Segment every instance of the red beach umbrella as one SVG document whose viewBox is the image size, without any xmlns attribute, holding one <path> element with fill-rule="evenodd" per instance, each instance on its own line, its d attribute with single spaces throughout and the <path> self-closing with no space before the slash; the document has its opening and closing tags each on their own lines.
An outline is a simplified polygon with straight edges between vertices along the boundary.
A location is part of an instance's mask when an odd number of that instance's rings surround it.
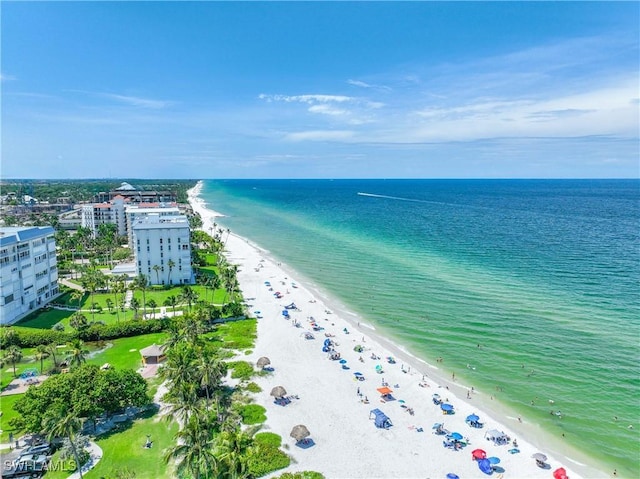
<svg viewBox="0 0 640 479">
<path fill-rule="evenodd" d="M 486 457 L 486 453 L 484 450 L 480 449 L 476 449 L 471 452 L 472 456 L 472 460 L 485 459 Z"/>
<path fill-rule="evenodd" d="M 569 479 L 569 477 L 568 477 L 565 469 L 561 467 L 561 468 L 556 469 L 553 473 L 553 477 L 556 479 Z"/>
</svg>

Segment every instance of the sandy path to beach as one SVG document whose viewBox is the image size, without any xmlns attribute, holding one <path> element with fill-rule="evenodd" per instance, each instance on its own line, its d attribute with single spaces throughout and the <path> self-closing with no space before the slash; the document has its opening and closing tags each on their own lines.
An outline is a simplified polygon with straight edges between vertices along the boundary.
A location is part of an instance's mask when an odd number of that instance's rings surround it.
<svg viewBox="0 0 640 479">
<path fill-rule="evenodd" d="M 572 479 L 582 477 L 570 465 L 556 461 L 551 451 L 538 450 L 503 424 L 499 424 L 474 406 L 473 398 L 457 397 L 452 390 L 440 386 L 429 376 L 423 378 L 424 365 L 397 360 L 393 365 L 385 359 L 394 354 L 367 334 L 368 329 L 351 324 L 328 306 L 316 295 L 283 267 L 246 239 L 231 234 L 226 245 L 228 261 L 239 266 L 238 279 L 252 314 L 258 316 L 258 336 L 253 354 L 243 358 L 254 363 L 259 357 L 267 355 L 275 372 L 255 379 L 262 389 L 254 398 L 267 409 L 267 421 L 263 430 L 280 434 L 294 460 L 288 471 L 316 470 L 330 478 L 446 478 L 447 473 L 456 473 L 461 479 L 486 477 L 471 458 L 471 451 L 479 447 L 500 460 L 493 478 L 551 478 L 555 468 L 564 467 Z M 443 447 L 444 436 L 433 434 L 432 425 L 442 422 L 447 430 L 459 433 L 470 442 L 464 449 L 456 451 Z M 203 230 L 208 231 L 218 213 L 207 209 L 198 197 L 198 185 L 190 193 L 190 203 L 203 219 Z M 510 454 L 513 444 L 495 445 L 483 436 L 491 429 L 502 431 L 512 438 L 517 437 L 519 453 Z M 303 423 L 309 430 L 314 444 L 309 447 L 299 447 L 289 435 L 292 428 Z M 343 369 L 339 361 L 332 361 L 321 349 L 329 334 L 349 369 Z M 284 386 L 288 395 L 297 396 L 285 407 L 275 404 L 269 392 L 276 386 Z M 391 429 L 377 429 L 369 413 L 374 408 L 380 409 L 392 420 Z M 445 415 L 431 400 L 435 393 L 455 407 L 455 415 Z M 531 456 L 538 451 L 547 454 L 550 470 L 538 468 Z M 384 380 L 393 391 L 394 401 L 382 402 L 378 390 Z M 481 430 L 465 424 L 465 418 L 475 412 L 485 424 Z M 283 317 L 284 306 L 294 302 L 301 311 L 290 311 L 290 319 Z M 354 372 L 363 373 L 365 381 L 356 381 Z M 589 471 L 588 477 L 604 477 L 598 471 Z M 361 353 L 353 350 L 358 344 L 366 349 Z M 307 332 L 311 332 L 316 339 L 304 339 Z M 314 332 L 311 322 L 324 329 Z M 376 365 L 382 366 L 383 373 L 376 373 Z M 282 298 L 274 297 L 276 292 L 282 292 Z M 380 360 L 370 359 L 374 353 Z"/>
</svg>

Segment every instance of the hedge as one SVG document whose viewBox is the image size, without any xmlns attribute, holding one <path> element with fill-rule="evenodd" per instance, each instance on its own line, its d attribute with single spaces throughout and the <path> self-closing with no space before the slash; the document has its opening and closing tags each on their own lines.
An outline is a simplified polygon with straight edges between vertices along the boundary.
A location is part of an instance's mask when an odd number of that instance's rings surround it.
<svg viewBox="0 0 640 479">
<path fill-rule="evenodd" d="M 100 324 L 94 324 L 85 329 L 78 331 L 74 330 L 69 332 L 13 326 L 0 329 L 0 349 L 5 349 L 11 345 L 15 345 L 21 348 L 35 347 L 41 344 L 63 344 L 77 338 L 87 341 L 94 341 L 120 338 L 160 332 L 168 327 L 170 320 L 165 318 L 140 321 L 128 321 L 120 323 L 106 325 Z"/>
<path fill-rule="evenodd" d="M 252 453 L 249 458 L 248 465 L 249 473 L 254 477 L 262 477 L 274 471 L 288 467 L 291 461 L 290 457 L 282 451 L 276 447 L 268 445 L 257 444 L 254 448 Z"/>
</svg>

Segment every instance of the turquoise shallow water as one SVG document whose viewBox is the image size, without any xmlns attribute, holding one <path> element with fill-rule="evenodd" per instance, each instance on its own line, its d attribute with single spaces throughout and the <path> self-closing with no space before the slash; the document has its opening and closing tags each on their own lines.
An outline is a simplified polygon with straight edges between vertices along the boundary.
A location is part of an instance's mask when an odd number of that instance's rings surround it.
<svg viewBox="0 0 640 479">
<path fill-rule="evenodd" d="M 263 247 L 320 286 L 378 330 L 419 357 L 433 363 L 436 357 L 443 357 L 446 370 L 524 417 L 528 423 L 538 424 L 550 435 L 577 448 L 623 477 L 639 477 L 640 347 L 640 181 L 634 180 L 206 180 L 201 196 L 212 208 L 228 216 L 217 222 Z M 562 418 L 549 414 L 551 409 L 562 412 Z"/>
</svg>

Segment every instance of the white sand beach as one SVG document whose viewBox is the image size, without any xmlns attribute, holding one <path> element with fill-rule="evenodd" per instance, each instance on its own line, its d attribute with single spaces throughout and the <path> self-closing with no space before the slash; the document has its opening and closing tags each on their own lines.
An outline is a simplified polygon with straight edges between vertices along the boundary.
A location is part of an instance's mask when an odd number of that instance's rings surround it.
<svg viewBox="0 0 640 479">
<path fill-rule="evenodd" d="M 238 279 L 252 314 L 258 317 L 258 336 L 253 354 L 242 358 L 255 363 L 262 356 L 268 357 L 274 370 L 271 374 L 254 379 L 262 388 L 255 401 L 267 408 L 267 420 L 263 429 L 281 435 L 293 460 L 289 471 L 315 470 L 330 478 L 446 478 L 449 472 L 463 478 L 486 477 L 472 458 L 471 451 L 479 448 L 500 459 L 492 478 L 552 478 L 554 470 L 563 466 L 572 479 L 583 477 L 607 477 L 603 473 L 572 462 L 551 450 L 540 450 L 508 426 L 508 420 L 497 422 L 496 415 L 483 412 L 478 406 L 474 392 L 458 387 L 440 386 L 432 376 L 437 367 L 406 357 L 400 359 L 384 341 L 376 339 L 373 330 L 363 325 L 351 323 L 327 304 L 291 271 L 247 240 L 232 233 L 226 245 L 228 261 L 239 266 Z M 201 186 L 199 182 L 189 193 L 190 204 L 203 220 L 203 230 L 208 231 L 218 213 L 208 209 L 198 196 Z M 431 427 L 436 423 L 443 423 L 447 431 L 460 433 L 469 443 L 459 451 L 443 447 L 444 435 L 436 435 Z M 311 446 L 299 447 L 289 435 L 292 428 L 303 423 L 310 431 Z M 293 399 L 287 406 L 276 405 L 270 393 L 274 386 L 283 386 Z M 376 428 L 369 412 L 376 408 L 385 413 L 394 425 L 388 429 Z M 339 361 L 330 359 L 322 350 L 326 338 L 336 341 L 335 349 L 350 369 L 343 369 Z M 511 440 L 508 444 L 496 445 L 484 437 L 489 430 L 504 432 Z M 455 408 L 455 414 L 447 415 L 431 399 L 435 393 Z M 383 402 L 378 391 L 383 381 L 387 383 L 395 400 Z M 539 451 L 547 456 L 548 469 L 539 468 L 531 456 Z M 472 413 L 478 414 L 484 428 L 472 428 L 464 420 Z M 283 317 L 284 306 L 294 303 L 300 310 L 289 310 L 290 319 Z M 519 452 L 510 454 L 515 437 Z M 355 372 L 363 373 L 364 381 L 355 380 Z M 388 355 L 397 358 L 395 365 L 387 362 Z M 361 353 L 353 350 L 358 344 L 365 348 Z M 305 333 L 311 333 L 315 339 L 305 339 Z M 377 364 L 383 369 L 384 373 L 376 373 Z M 313 330 L 312 322 L 322 329 Z M 282 293 L 281 299 L 275 296 L 276 291 Z"/>
</svg>

